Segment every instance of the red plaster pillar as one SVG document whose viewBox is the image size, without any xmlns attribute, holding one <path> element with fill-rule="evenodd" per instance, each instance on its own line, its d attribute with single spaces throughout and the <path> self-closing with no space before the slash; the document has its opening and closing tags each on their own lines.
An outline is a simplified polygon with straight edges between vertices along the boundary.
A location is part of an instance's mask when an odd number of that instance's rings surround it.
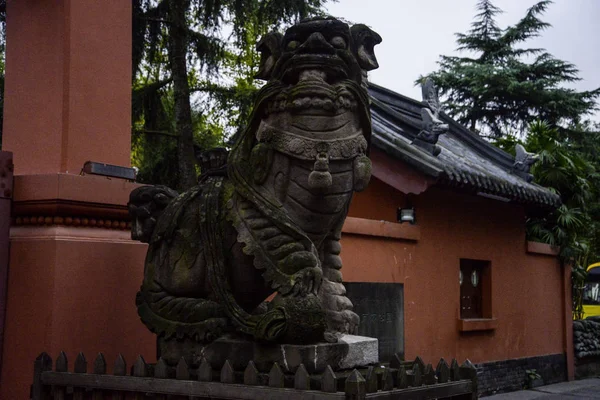
<svg viewBox="0 0 600 400">
<path fill-rule="evenodd" d="M 33 362 L 40 352 L 47 351 L 55 360 L 60 350 L 66 350 L 71 366 L 78 351 L 83 351 L 90 361 L 102 350 L 111 366 L 120 351 L 131 364 L 140 353 L 150 361 L 154 355 L 155 338 L 139 321 L 135 308 L 135 295 L 141 282 L 146 245 L 129 240 L 126 200 L 136 184 L 122 180 L 78 174 L 87 160 L 125 166 L 130 166 L 131 95 L 131 1 L 120 0 L 7 0 L 7 43 L 3 149 L 14 152 L 15 171 L 13 217 L 10 235 L 11 245 L 2 366 L 0 380 L 0 399 L 26 399 L 32 379 Z"/>
<path fill-rule="evenodd" d="M 9 0 L 8 5 L 5 101 L 4 116 L 3 149 L 14 152 L 15 174 L 66 173 L 79 174 L 84 162 L 89 160 L 125 166 L 130 166 L 131 31 L 131 1 L 77 0 L 48 1 L 30 0 Z"/>
</svg>

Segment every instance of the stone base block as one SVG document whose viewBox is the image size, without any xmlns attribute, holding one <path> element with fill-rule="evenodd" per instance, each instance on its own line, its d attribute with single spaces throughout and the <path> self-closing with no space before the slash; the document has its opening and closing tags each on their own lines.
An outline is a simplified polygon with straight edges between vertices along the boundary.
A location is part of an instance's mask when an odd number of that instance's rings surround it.
<svg viewBox="0 0 600 400">
<path fill-rule="evenodd" d="M 235 370 L 244 370 L 251 359 L 260 372 L 268 372 L 276 361 L 285 372 L 294 373 L 300 364 L 304 364 L 309 373 L 322 373 L 329 364 L 335 370 L 363 367 L 378 362 L 378 339 L 349 335 L 343 335 L 337 343 L 319 343 L 311 345 L 277 344 L 270 344 L 258 343 L 239 336 L 231 335 L 226 335 L 208 344 L 202 344 L 188 340 L 179 341 L 174 339 L 166 341 L 159 339 L 158 344 L 160 355 L 168 364 L 175 365 L 182 356 L 190 366 L 197 367 L 204 356 L 214 369 L 220 369 L 227 359 Z"/>
</svg>

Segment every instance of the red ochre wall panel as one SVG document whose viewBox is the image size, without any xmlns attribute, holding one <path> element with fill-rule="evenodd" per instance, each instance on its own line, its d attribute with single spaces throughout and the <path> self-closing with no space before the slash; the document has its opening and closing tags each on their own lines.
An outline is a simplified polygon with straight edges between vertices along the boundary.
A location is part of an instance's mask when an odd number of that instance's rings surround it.
<svg viewBox="0 0 600 400">
<path fill-rule="evenodd" d="M 412 197 L 420 234 L 419 241 L 385 238 L 345 233 L 342 239 L 343 276 L 346 282 L 392 282 L 404 284 L 405 350 L 407 359 L 419 355 L 430 362 L 444 358 L 470 359 L 473 363 L 539 355 L 562 353 L 564 336 L 563 305 L 563 273 L 558 260 L 552 256 L 526 253 L 525 216 L 522 206 L 431 187 L 427 192 Z M 492 299 L 492 316 L 497 319 L 496 329 L 490 331 L 460 332 L 458 328 L 459 310 L 459 263 L 461 258 L 487 260 L 491 261 Z M 395 222 L 397 208 L 404 205 L 405 195 L 374 178 L 367 191 L 355 195 L 349 215 L 355 217 L 379 219 Z"/>
</svg>

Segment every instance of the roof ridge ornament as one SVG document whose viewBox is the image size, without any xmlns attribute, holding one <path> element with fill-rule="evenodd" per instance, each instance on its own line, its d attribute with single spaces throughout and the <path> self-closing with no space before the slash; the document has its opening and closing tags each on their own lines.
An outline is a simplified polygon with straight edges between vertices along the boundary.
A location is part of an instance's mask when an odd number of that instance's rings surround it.
<svg viewBox="0 0 600 400">
<path fill-rule="evenodd" d="M 422 92 L 423 102 L 425 106 L 421 110 L 422 126 L 421 130 L 417 136 L 411 143 L 421 148 L 436 156 L 441 152 L 441 148 L 436 145 L 440 135 L 448 132 L 448 124 L 443 123 L 439 117 L 441 110 L 441 106 L 438 95 L 436 86 L 431 78 L 427 78 L 422 84 Z"/>
<path fill-rule="evenodd" d="M 515 160 L 513 166 L 512 171 L 527 181 L 528 183 L 533 181 L 533 176 L 530 172 L 530 169 L 533 164 L 539 160 L 539 155 L 534 153 L 530 153 L 526 151 L 523 145 L 517 143 L 515 146 Z"/>
</svg>

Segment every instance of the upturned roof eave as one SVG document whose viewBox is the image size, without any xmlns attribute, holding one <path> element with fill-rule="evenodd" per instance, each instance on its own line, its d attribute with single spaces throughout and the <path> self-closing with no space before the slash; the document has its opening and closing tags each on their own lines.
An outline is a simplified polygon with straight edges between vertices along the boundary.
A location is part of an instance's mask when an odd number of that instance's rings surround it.
<svg viewBox="0 0 600 400">
<path fill-rule="evenodd" d="M 370 84 L 372 104 L 373 126 L 372 144 L 391 156 L 405 162 L 427 176 L 434 178 L 437 184 L 469 191 L 481 192 L 505 198 L 518 203 L 553 208 L 560 206 L 560 197 L 547 189 L 525 180 L 512 172 L 514 158 L 486 141 L 443 113 L 441 119 L 449 125 L 450 134 L 461 146 L 461 151 L 467 151 L 486 160 L 483 165 L 475 167 L 471 166 L 451 164 L 411 144 L 412 140 L 416 137 L 420 130 L 420 109 L 425 105 L 423 103 L 374 84 Z M 494 171 L 503 170 L 501 174 L 508 178 L 496 176 L 485 165 L 495 165 Z M 445 148 L 441 142 L 437 144 L 450 155 L 454 149 Z"/>
</svg>

